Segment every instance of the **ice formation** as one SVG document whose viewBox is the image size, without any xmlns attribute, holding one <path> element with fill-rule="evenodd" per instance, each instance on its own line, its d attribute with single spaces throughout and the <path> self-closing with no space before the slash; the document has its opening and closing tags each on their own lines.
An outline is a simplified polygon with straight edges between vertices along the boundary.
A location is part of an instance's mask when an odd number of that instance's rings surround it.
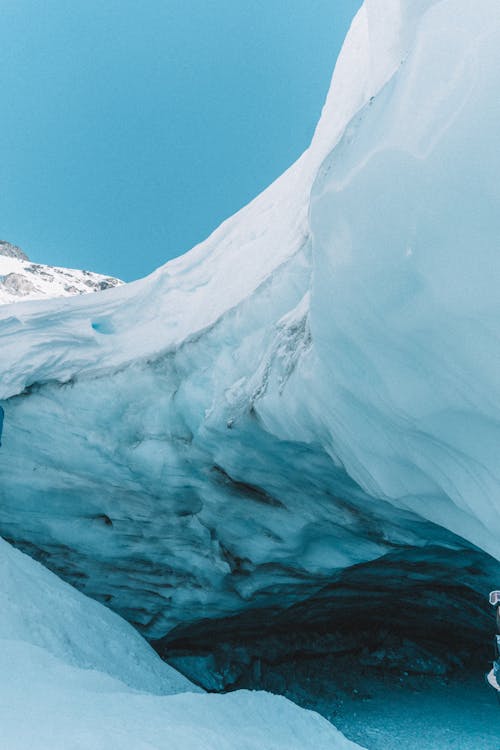
<svg viewBox="0 0 500 750">
<path fill-rule="evenodd" d="M 0 462 L 0 533 L 139 627 L 150 638 L 185 649 L 187 641 L 213 642 L 212 636 L 250 638 L 270 627 L 291 639 L 291 621 L 303 632 L 349 626 L 361 610 L 356 592 L 365 589 L 374 626 L 383 623 L 394 599 L 397 626 L 425 634 L 432 618 L 434 637 L 443 639 L 459 622 L 461 637 L 485 625 L 482 591 L 498 584 L 499 534 L 500 362 L 498 352 L 499 211 L 499 75 L 500 7 L 496 0 L 366 0 L 347 37 L 311 147 L 280 179 L 188 254 L 133 284 L 86 297 L 3 306 L 0 311 L 2 345 L 0 395 L 5 416 Z"/>
<path fill-rule="evenodd" d="M 112 612 L 76 591 L 34 561 L 0 541 L 0 746 L 12 750 L 65 750 L 69 748 L 101 750 L 164 750 L 218 750 L 225 749 L 260 750 L 264 747 L 276 750 L 355 750 L 360 747 L 346 740 L 333 726 L 316 714 L 299 708 L 284 698 L 264 693 L 241 691 L 228 696 L 206 695 L 161 660 L 132 627 Z"/>
<path fill-rule="evenodd" d="M 115 287 L 121 284 L 120 280 L 89 271 L 63 268 L 34 263 L 27 256 L 20 248 L 0 239 L 0 304 L 50 297 L 66 297 Z"/>
</svg>

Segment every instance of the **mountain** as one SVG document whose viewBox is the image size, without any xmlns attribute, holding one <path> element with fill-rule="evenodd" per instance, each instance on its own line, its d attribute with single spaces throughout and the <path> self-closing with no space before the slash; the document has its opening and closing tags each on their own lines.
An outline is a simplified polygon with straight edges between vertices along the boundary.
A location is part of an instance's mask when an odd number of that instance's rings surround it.
<svg viewBox="0 0 500 750">
<path fill-rule="evenodd" d="M 14 258 L 25 261 L 29 261 L 28 257 L 19 247 L 12 244 L 4 240 L 0 240 L 0 256 L 6 256 L 4 257 Z"/>
<path fill-rule="evenodd" d="M 118 279 L 83 270 L 77 270 L 32 263 L 24 252 L 18 247 L 2 240 L 0 244 L 0 304 L 51 297 L 63 297 L 77 295 L 112 288 L 123 283 Z"/>
<path fill-rule="evenodd" d="M 361 651 L 366 640 L 422 641 L 440 657 L 451 631 L 462 659 L 474 653 L 490 627 L 483 592 L 498 585 L 500 405 L 499 296 L 500 109 L 496 97 L 500 82 L 500 5 L 494 0 L 390 0 L 367 0 L 353 23 L 337 65 L 323 113 L 309 149 L 282 177 L 184 257 L 170 262 L 145 279 L 98 295 L 31 303 L 0 311 L 2 346 L 0 390 L 5 416 L 0 462 L 1 477 L 0 533 L 75 585 L 120 613 L 193 677 L 203 671 L 206 687 L 234 685 L 266 653 L 269 663 L 322 650 Z"/>
</svg>

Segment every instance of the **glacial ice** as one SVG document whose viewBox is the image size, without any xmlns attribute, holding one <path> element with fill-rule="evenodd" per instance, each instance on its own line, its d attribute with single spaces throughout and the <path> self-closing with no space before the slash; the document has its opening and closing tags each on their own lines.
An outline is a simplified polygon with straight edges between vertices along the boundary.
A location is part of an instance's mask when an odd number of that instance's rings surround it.
<svg viewBox="0 0 500 750">
<path fill-rule="evenodd" d="M 314 266 L 311 296 L 311 326 L 322 371 L 316 381 L 331 444 L 348 471 L 370 494 L 389 500 L 447 528 L 499 558 L 499 533 L 500 361 L 498 345 L 500 259 L 496 242 L 500 230 L 498 177 L 500 162 L 497 141 L 500 123 L 498 46 L 500 14 L 499 4 L 440 2 L 431 7 L 421 20 L 415 44 L 396 75 L 349 127 L 337 149 L 330 155 L 316 181 L 311 202 Z"/>
<path fill-rule="evenodd" d="M 366 0 L 347 37 L 311 147 L 280 179 L 196 248 L 141 281 L 87 297 L 0 307 L 1 363 L 0 396 L 6 413 L 0 461 L 0 533 L 82 590 L 113 608 L 153 640 L 196 638 L 214 622 L 223 634 L 231 624 L 249 635 L 273 624 L 287 632 L 287 614 L 295 613 L 303 630 L 349 623 L 357 604 L 352 592 L 369 580 L 373 614 L 383 621 L 382 609 L 392 597 L 421 600 L 420 623 L 398 623 L 425 632 L 425 609 L 439 608 L 438 637 L 463 617 L 462 633 L 488 626 L 480 605 L 483 590 L 498 585 L 500 366 L 498 351 L 498 175 L 500 7 L 495 0 Z M 445 591 L 457 605 L 446 614 Z"/>
</svg>

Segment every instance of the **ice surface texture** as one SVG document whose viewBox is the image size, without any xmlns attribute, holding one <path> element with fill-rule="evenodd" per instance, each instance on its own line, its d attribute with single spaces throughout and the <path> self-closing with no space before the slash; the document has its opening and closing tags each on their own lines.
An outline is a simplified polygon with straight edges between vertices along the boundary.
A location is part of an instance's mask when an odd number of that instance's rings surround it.
<svg viewBox="0 0 500 750">
<path fill-rule="evenodd" d="M 423 2 L 367 0 L 354 22 L 336 68 L 325 108 L 310 148 L 279 180 L 195 249 L 141 281 L 89 297 L 1 307 L 1 384 L 5 421 L 0 461 L 1 481 L 0 532 L 158 639 L 182 623 L 237 614 L 248 608 L 277 609 L 295 603 L 333 582 L 342 570 L 412 548 L 437 548 L 460 552 L 474 545 L 498 558 L 500 413 L 498 204 L 500 7 L 496 0 Z"/>
<path fill-rule="evenodd" d="M 500 6 L 486 1 L 473 5 L 449 0 L 435 4 L 422 18 L 411 52 L 402 60 L 397 74 L 350 125 L 339 145 L 324 164 L 313 191 L 311 206 L 314 265 L 311 299 L 311 328 L 321 366 L 316 383 L 331 446 L 351 475 L 371 494 L 384 498 L 448 528 L 499 557 L 500 350 L 498 346 L 500 261 L 497 242 L 500 231 L 499 149 L 500 109 L 495 93 L 500 87 L 499 46 Z"/>
</svg>

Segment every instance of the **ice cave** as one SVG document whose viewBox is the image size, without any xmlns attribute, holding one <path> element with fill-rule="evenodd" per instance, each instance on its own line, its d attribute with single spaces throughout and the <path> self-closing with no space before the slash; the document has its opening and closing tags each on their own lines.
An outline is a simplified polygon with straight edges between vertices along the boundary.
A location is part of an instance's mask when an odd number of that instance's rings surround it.
<svg viewBox="0 0 500 750">
<path fill-rule="evenodd" d="M 0 402 L 5 414 L 0 455 L 0 534 L 6 541 L 106 608 L 100 618 L 120 616 L 141 633 L 198 697 L 229 713 L 248 688 L 280 693 L 320 712 L 368 749 L 394 746 L 352 731 L 322 709 L 321 685 L 310 678 L 309 668 L 349 672 L 383 668 L 402 679 L 475 675 L 479 684 L 489 661 L 493 624 L 486 593 L 500 586 L 500 303 L 500 184 L 500 5 L 494 0 L 365 0 L 347 36 L 311 146 L 285 174 L 193 250 L 139 281 L 86 296 L 1 305 Z M 302 730 L 315 748 L 354 748 L 324 722 Z M 251 709 L 279 715 L 288 728 L 299 718 L 284 704 Z M 493 727 L 480 745 L 464 741 L 463 748 L 498 748 Z M 244 747 L 295 747 L 290 738 L 281 745 L 260 739 Z M 5 545 L 4 560 L 26 560 Z M 134 669 L 134 681 L 147 681 L 149 673 Z M 176 747 L 206 747 L 186 738 Z M 15 588 L 0 593 L 12 604 Z"/>
</svg>

